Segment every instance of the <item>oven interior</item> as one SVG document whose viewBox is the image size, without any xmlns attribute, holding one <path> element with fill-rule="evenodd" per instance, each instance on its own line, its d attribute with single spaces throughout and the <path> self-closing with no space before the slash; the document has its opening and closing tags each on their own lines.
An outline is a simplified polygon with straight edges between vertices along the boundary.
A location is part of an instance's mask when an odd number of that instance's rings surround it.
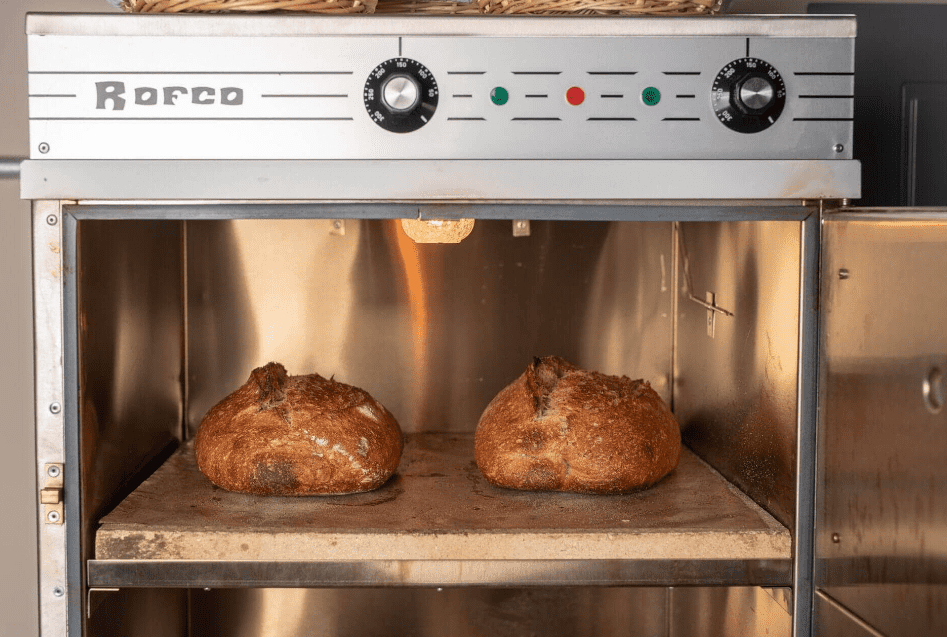
<svg viewBox="0 0 947 637">
<path fill-rule="evenodd" d="M 110 522 L 146 480 L 185 452 L 206 410 L 243 383 L 253 367 L 278 360 L 293 374 L 317 372 L 366 389 L 395 415 L 407 437 L 406 450 L 426 436 L 470 440 L 482 409 L 538 355 L 557 354 L 584 368 L 647 379 L 675 411 L 688 451 L 719 474 L 724 486 L 763 512 L 785 538 L 792 536 L 796 514 L 803 222 L 797 217 L 782 220 L 654 221 L 532 220 L 525 237 L 510 220 L 478 219 L 471 235 L 459 245 L 416 244 L 404 234 L 397 220 L 308 218 L 198 219 L 114 219 L 104 212 L 76 221 L 75 289 L 77 318 L 78 431 L 83 561 L 121 558 L 133 564 L 174 555 L 173 520 L 131 522 L 147 542 L 105 538 Z M 770 583 L 753 576 L 755 561 L 730 566 L 747 575 L 719 586 L 672 570 L 649 585 L 492 584 L 429 586 L 416 583 L 348 586 L 238 585 L 204 586 L 202 581 L 113 586 L 92 582 L 85 588 L 84 621 L 89 635 L 233 636 L 268 635 L 789 635 L 791 628 L 789 570 Z M 725 527 L 733 514 L 709 502 L 691 537 L 695 556 L 703 555 L 700 528 Z M 344 514 L 371 527 L 391 504 L 362 500 Z M 252 540 L 249 554 L 204 557 L 210 564 L 254 559 Z M 582 505 L 607 512 L 613 500 L 603 495 Z M 787 542 L 781 565 L 794 559 Z M 495 488 L 494 498 L 512 497 Z"/>
</svg>

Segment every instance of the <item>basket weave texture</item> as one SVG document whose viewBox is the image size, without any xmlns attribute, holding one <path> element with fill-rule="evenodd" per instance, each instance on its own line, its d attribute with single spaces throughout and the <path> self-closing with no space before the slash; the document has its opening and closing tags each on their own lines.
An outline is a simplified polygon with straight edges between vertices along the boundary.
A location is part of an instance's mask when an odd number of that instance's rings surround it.
<svg viewBox="0 0 947 637">
<path fill-rule="evenodd" d="M 374 13 L 378 0 L 122 0 L 121 6 L 126 12 L 151 13 L 203 12 L 210 13 L 236 12 L 249 13 L 284 12 L 318 13 L 323 14 L 345 14 Z"/>
<path fill-rule="evenodd" d="M 686 15 L 715 13 L 720 10 L 721 0 L 475 0 L 469 3 L 440 0 L 122 0 L 122 8 L 128 12 L 153 13 L 200 12 L 216 13 L 221 12 L 290 12 L 332 14 L 356 14 L 361 13 L 451 15 L 517 14 L 550 15 Z"/>
</svg>

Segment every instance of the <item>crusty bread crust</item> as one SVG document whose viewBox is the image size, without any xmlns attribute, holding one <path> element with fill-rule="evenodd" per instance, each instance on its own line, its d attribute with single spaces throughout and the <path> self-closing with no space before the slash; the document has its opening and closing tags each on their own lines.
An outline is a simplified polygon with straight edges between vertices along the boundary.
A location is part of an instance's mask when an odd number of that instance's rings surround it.
<svg viewBox="0 0 947 637">
<path fill-rule="evenodd" d="M 680 456 L 681 440 L 679 425 L 667 406 L 648 382 L 582 370 L 560 358 L 550 356 L 536 359 L 521 376 L 498 393 L 481 416 L 475 436 L 475 460 L 483 475 L 494 485 L 513 489 L 563 491 L 598 494 L 625 493 L 654 485 L 676 467 Z"/>
<path fill-rule="evenodd" d="M 226 490 L 261 495 L 324 495 L 365 492 L 380 487 L 396 470 L 403 448 L 402 433 L 396 419 L 364 390 L 315 375 L 289 376 L 281 363 L 270 363 L 253 371 L 245 384 L 213 407 L 201 422 L 195 441 L 195 452 L 199 468 L 213 483 Z"/>
</svg>

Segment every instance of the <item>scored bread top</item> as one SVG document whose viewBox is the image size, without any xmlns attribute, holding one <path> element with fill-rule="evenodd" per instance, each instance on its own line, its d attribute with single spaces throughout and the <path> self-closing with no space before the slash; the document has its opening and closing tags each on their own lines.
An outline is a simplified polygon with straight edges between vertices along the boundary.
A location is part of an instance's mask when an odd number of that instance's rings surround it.
<svg viewBox="0 0 947 637">
<path fill-rule="evenodd" d="M 488 481 L 498 486 L 517 489 L 567 491 L 585 493 L 623 493 L 654 485 L 677 466 L 681 448 L 680 429 L 675 417 L 648 382 L 583 370 L 558 357 L 535 358 L 522 375 L 498 393 L 485 410 L 478 424 L 475 440 L 475 455 L 478 466 Z"/>
<path fill-rule="evenodd" d="M 226 490 L 265 495 L 325 495 L 367 491 L 381 486 L 396 470 L 403 448 L 402 432 L 396 420 L 382 405 L 363 390 L 316 374 L 290 376 L 280 363 L 270 363 L 252 371 L 246 383 L 212 408 L 201 422 L 195 441 L 195 452 L 199 468 L 214 484 Z"/>
</svg>

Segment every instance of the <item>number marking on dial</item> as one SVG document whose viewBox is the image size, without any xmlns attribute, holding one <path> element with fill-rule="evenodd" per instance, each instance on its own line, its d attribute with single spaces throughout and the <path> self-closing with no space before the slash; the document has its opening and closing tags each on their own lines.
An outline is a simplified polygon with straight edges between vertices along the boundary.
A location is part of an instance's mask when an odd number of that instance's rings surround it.
<svg viewBox="0 0 947 637">
<path fill-rule="evenodd" d="M 712 86 L 711 97 L 712 106 L 719 121 L 732 130 L 742 133 L 758 133 L 772 126 L 778 119 L 785 105 L 786 97 L 786 88 L 782 77 L 775 68 L 765 61 L 757 58 L 746 57 L 735 60 L 726 65 L 717 75 Z"/>
<path fill-rule="evenodd" d="M 429 122 L 437 107 L 439 93 L 437 83 L 432 73 L 418 61 L 408 58 L 399 57 L 390 59 L 380 64 L 369 74 L 364 89 L 363 98 L 366 110 L 373 121 L 386 130 L 397 133 L 408 133 L 419 129 Z M 400 94 L 417 95 L 415 101 L 409 105 L 391 104 L 387 102 L 385 86 L 399 78 L 404 78 L 408 83 L 402 82 L 406 91 L 388 91 L 391 95 Z"/>
</svg>

